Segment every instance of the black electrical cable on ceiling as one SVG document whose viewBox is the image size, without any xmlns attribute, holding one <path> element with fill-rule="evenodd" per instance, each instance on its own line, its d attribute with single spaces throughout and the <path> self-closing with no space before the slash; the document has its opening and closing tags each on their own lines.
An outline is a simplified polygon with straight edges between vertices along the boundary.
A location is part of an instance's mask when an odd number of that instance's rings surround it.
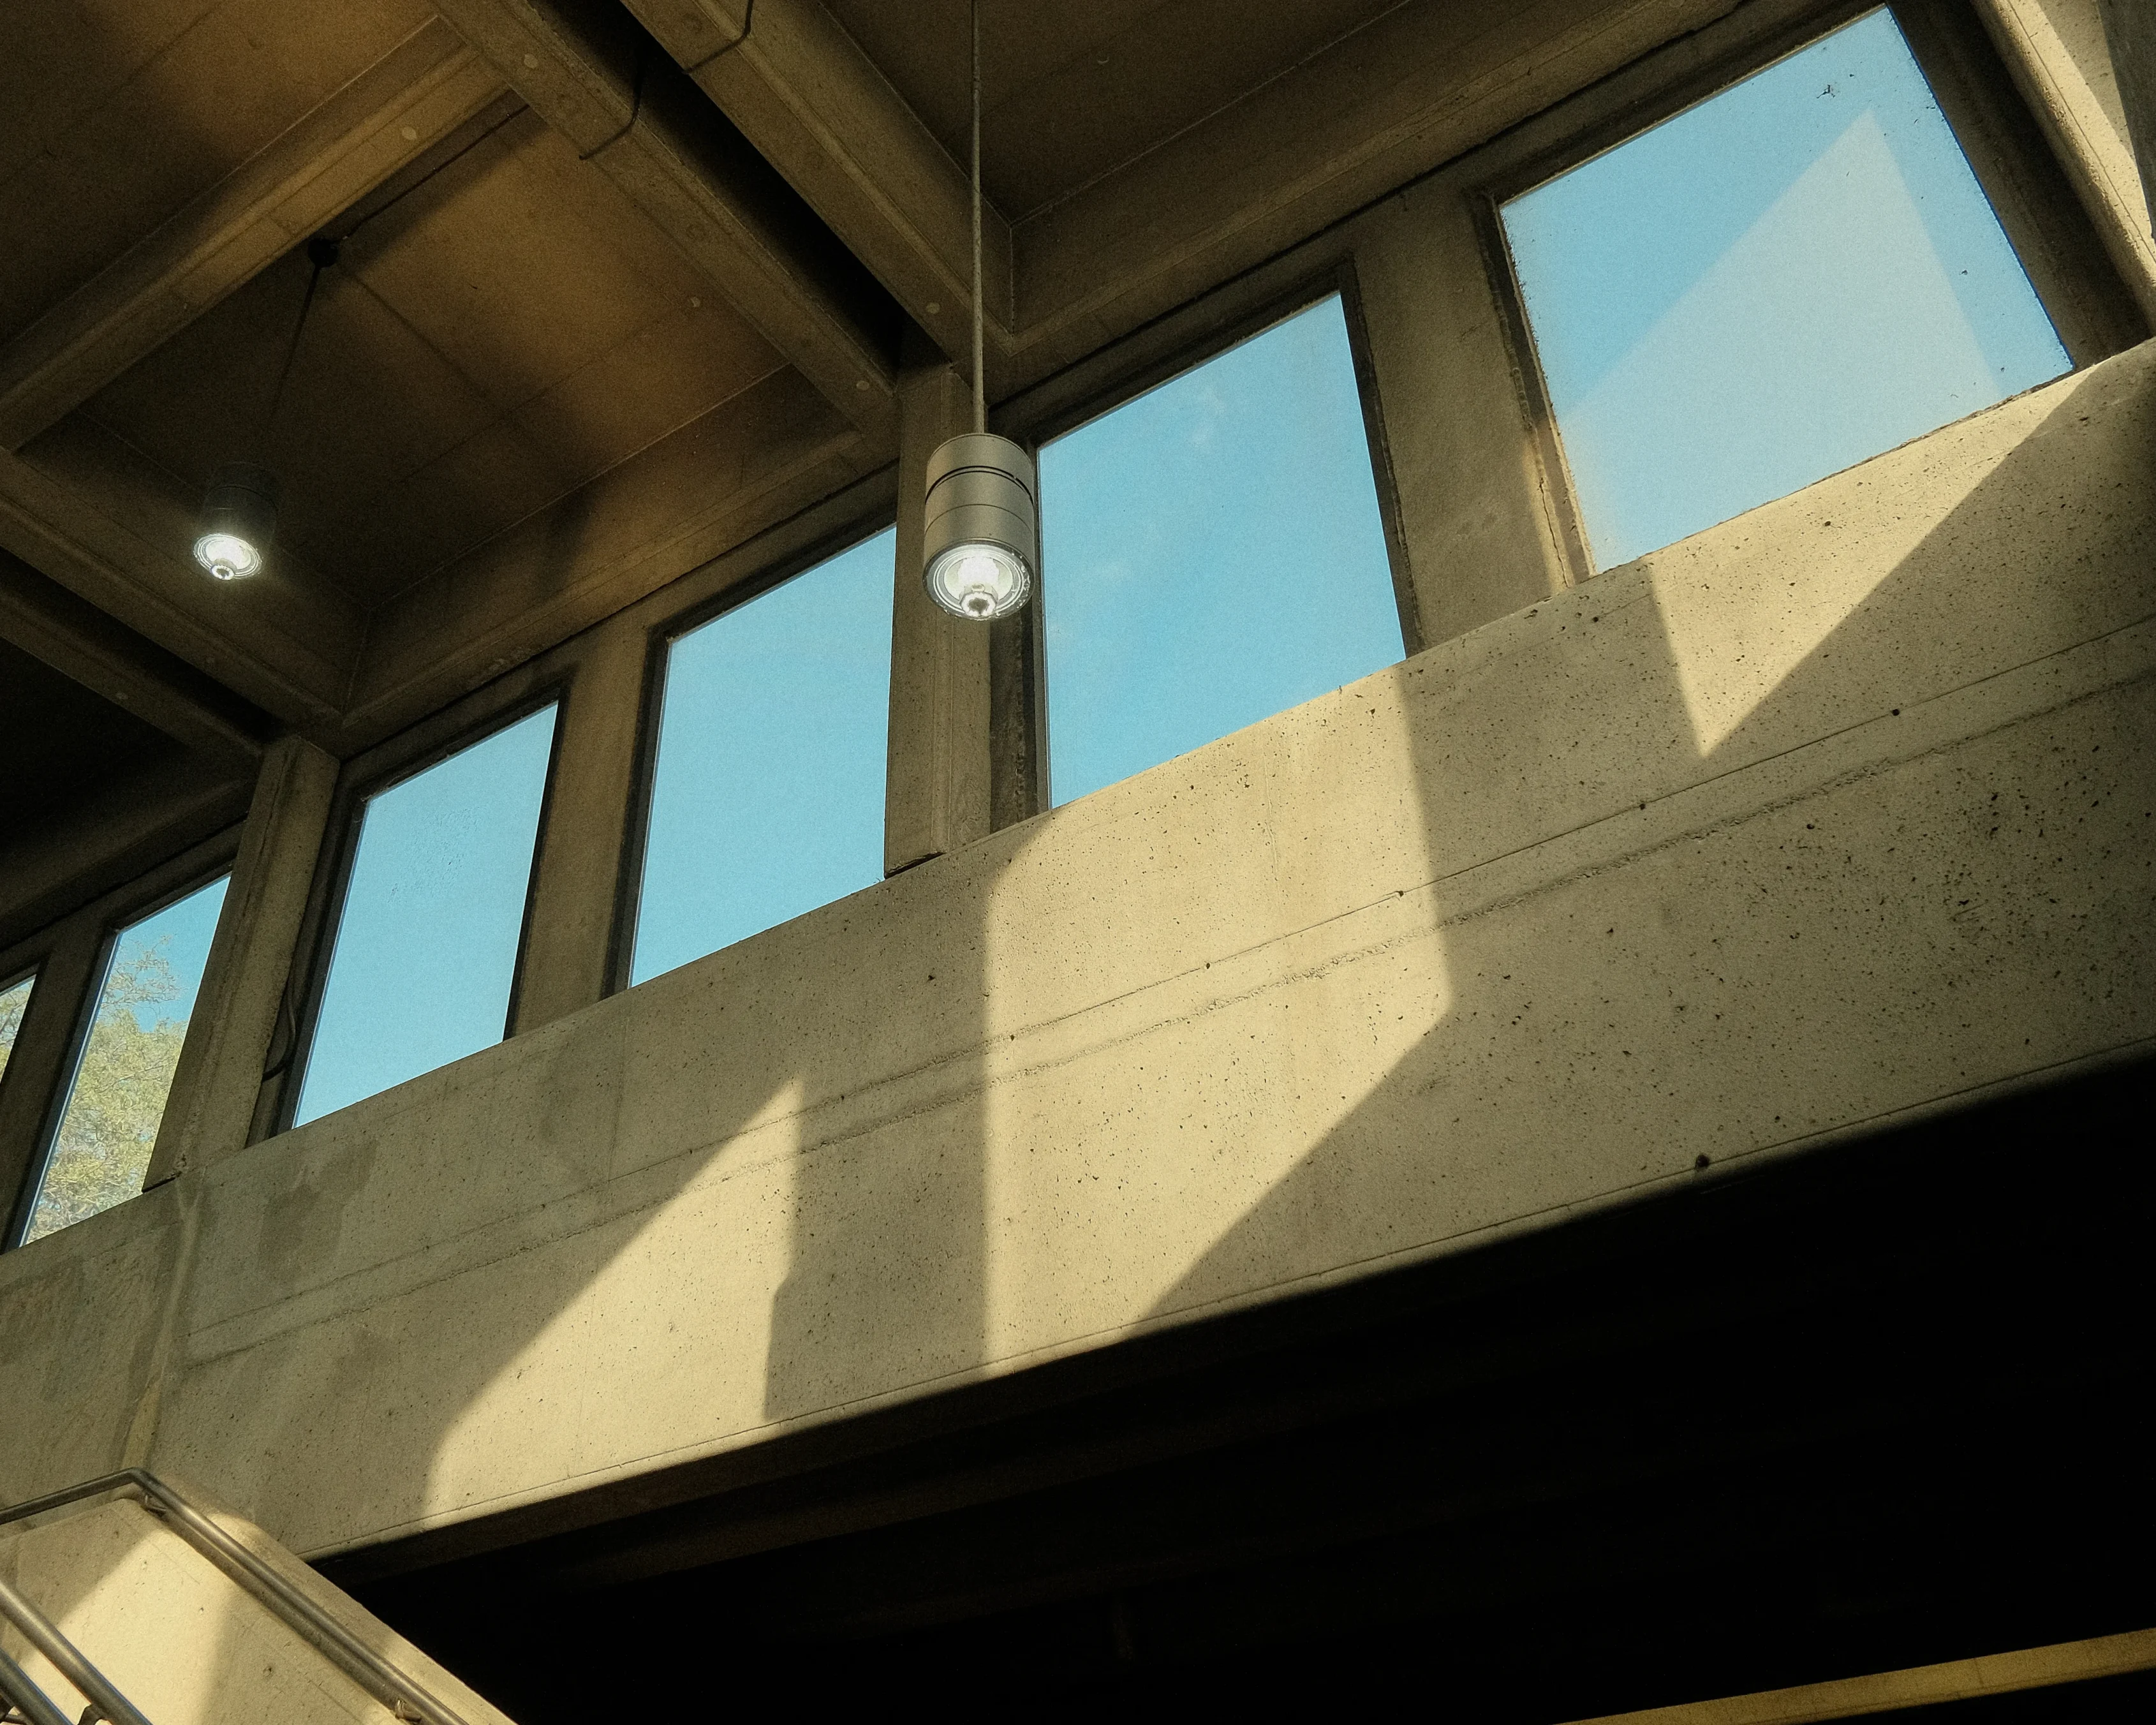
<svg viewBox="0 0 2156 1725">
<path fill-rule="evenodd" d="M 324 270 L 337 263 L 338 241 L 317 237 L 309 241 L 305 251 L 312 266 L 303 300 L 289 341 L 263 424 L 260 439 L 266 456 L 301 341 Z"/>
<path fill-rule="evenodd" d="M 340 244 L 454 165 L 506 126 L 529 111 L 527 104 L 519 102 L 501 118 L 415 180 L 338 232 L 323 236 L 331 245 Z"/>
</svg>

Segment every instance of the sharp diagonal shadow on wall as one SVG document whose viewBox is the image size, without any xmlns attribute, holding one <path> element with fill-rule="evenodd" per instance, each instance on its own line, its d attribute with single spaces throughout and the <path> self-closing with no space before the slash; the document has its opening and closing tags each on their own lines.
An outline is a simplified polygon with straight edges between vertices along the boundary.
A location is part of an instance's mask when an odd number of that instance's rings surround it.
<svg viewBox="0 0 2156 1725">
<path fill-rule="evenodd" d="M 2156 525 L 2145 479 L 2156 467 L 2156 406 L 2148 349 L 1994 412 L 2039 421 L 1990 459 L 1908 447 L 1645 561 L 1565 597 L 1569 626 L 1617 636 L 1616 605 L 1654 611 L 1663 666 L 1618 708 L 1568 703 L 1560 717 L 1580 737 L 1619 735 L 1647 800 L 1750 768 L 1760 787 L 1656 823 L 1644 805 L 1632 838 L 1615 803 L 1610 845 L 1546 865 L 1473 868 L 1426 890 L 1454 988 L 1450 1006 L 1383 1081 L 1200 1257 L 1152 1308 L 1156 1317 L 1204 1309 L 1521 1219 L 1555 1219 L 1583 1198 L 1684 1178 L 1685 1171 L 2047 1067 L 2118 1042 L 2123 1021 L 2154 1033 L 2144 819 L 2156 744 L 2149 685 L 2065 665 L 2156 612 Z M 1411 733 L 1434 855 L 1463 811 L 1445 703 L 1423 703 Z M 1847 765 L 1782 778 L 1799 748 L 1840 740 Z M 1934 737 L 1925 707 L 1962 703 Z M 1979 441 L 1987 414 L 1941 437 Z M 1793 634 L 1806 649 L 1777 664 Z"/>
<path fill-rule="evenodd" d="M 970 848 L 206 1172 L 199 1263 L 150 1460 L 203 1482 L 303 1552 L 486 1514 L 614 1515 L 690 1494 L 681 1469 L 782 1426 L 924 1391 L 1040 1351 L 1270 1294 L 1626 1190 L 2086 1053 L 2148 1016 L 2146 808 L 2148 689 L 2098 665 L 2153 609 L 2156 360 L 2144 349 L 1742 519 L 1332 699 L 1322 721 L 1404 725 L 1399 832 L 1254 831 L 1224 773 L 1289 748 L 1269 731 L 1226 740 L 1188 769 L 1211 781 L 1213 826 L 1189 825 L 1174 762 L 1137 790 Z M 1284 880 L 1343 846 L 1383 846 L 1405 871 L 1363 936 L 1303 930 L 1250 948 L 1248 907 L 1194 891 L 1222 857 L 1270 845 L 1262 865 Z M 1069 951 L 1071 923 L 998 916 L 998 896 L 1024 887 L 1026 902 L 1106 927 L 1094 952 Z M 1086 834 L 1112 878 L 1060 881 L 1058 832 Z M 1321 990 L 1325 1009 L 1259 1030 L 1288 985 Z M 1245 1014 L 1248 1055 L 1183 1027 Z M 617 1492 L 582 1512 L 558 1502 L 603 1483 Z"/>
</svg>

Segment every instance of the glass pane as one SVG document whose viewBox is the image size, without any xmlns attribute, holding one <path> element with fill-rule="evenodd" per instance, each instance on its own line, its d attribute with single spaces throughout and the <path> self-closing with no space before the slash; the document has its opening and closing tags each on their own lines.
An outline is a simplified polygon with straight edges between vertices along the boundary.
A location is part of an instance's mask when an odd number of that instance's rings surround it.
<svg viewBox="0 0 2156 1725">
<path fill-rule="evenodd" d="M 97 994 L 95 1015 L 80 1056 L 24 1238 L 33 1240 L 111 1207 L 140 1193 L 228 884 L 221 878 L 118 932 Z"/>
<path fill-rule="evenodd" d="M 500 1041 L 505 1034 L 557 715 L 549 706 L 367 799 L 294 1122 L 301 1124 Z"/>
<path fill-rule="evenodd" d="M 669 651 L 631 979 L 639 983 L 881 879 L 895 532 L 888 530 L 675 640 Z"/>
<path fill-rule="evenodd" d="M 0 991 L 0 1078 L 3 1078 L 7 1066 L 35 979 L 33 976 L 26 977 Z"/>
<path fill-rule="evenodd" d="M 1598 569 L 1620 564 L 2065 372 L 2070 362 L 1890 13 L 1878 11 L 1503 208 L 1504 225 Z"/>
<path fill-rule="evenodd" d="M 1344 316 L 1336 295 L 1047 445 L 1040 451 L 1051 762 L 1055 799 L 1078 798 L 1399 660 L 1402 636 Z"/>
</svg>

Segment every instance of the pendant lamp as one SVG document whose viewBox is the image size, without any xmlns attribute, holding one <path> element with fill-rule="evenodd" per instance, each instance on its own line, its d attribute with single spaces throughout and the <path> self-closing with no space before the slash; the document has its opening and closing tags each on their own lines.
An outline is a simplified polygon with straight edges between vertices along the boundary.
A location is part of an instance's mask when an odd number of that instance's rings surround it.
<svg viewBox="0 0 2156 1725">
<path fill-rule="evenodd" d="M 216 580 L 228 581 L 254 575 L 264 567 L 274 542 L 278 517 L 279 485 L 275 472 L 258 462 L 223 465 L 213 473 L 199 513 L 192 553 L 198 565 Z M 313 269 L 263 425 L 261 442 L 268 445 L 323 270 L 338 261 L 337 242 L 319 237 L 310 241 L 305 251 Z"/>
<path fill-rule="evenodd" d="M 971 150 L 973 429 L 942 443 L 930 457 L 926 475 L 923 579 L 934 603 L 954 617 L 985 623 L 1022 608 L 1030 594 L 1040 557 L 1038 485 L 1034 464 L 1020 445 L 986 431 L 983 366 L 979 0 L 971 0 Z"/>
</svg>

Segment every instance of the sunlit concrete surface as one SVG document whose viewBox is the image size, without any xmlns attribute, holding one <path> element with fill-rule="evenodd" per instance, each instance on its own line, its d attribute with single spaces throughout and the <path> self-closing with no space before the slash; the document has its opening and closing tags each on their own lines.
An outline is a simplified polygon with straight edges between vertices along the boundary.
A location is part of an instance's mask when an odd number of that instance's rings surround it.
<svg viewBox="0 0 2156 1725">
<path fill-rule="evenodd" d="M 310 1556 L 542 1497 L 1694 1179 L 1709 1170 L 2143 1049 L 2156 1032 L 2156 349 L 2144 347 L 1937 434 L 1131 780 L 223 1162 L 0 1260 L 0 1371 L 43 1392 L 37 1428 L 0 1452 L 0 1497 L 16 1499 L 131 1461 L 197 1477 Z"/>
</svg>

